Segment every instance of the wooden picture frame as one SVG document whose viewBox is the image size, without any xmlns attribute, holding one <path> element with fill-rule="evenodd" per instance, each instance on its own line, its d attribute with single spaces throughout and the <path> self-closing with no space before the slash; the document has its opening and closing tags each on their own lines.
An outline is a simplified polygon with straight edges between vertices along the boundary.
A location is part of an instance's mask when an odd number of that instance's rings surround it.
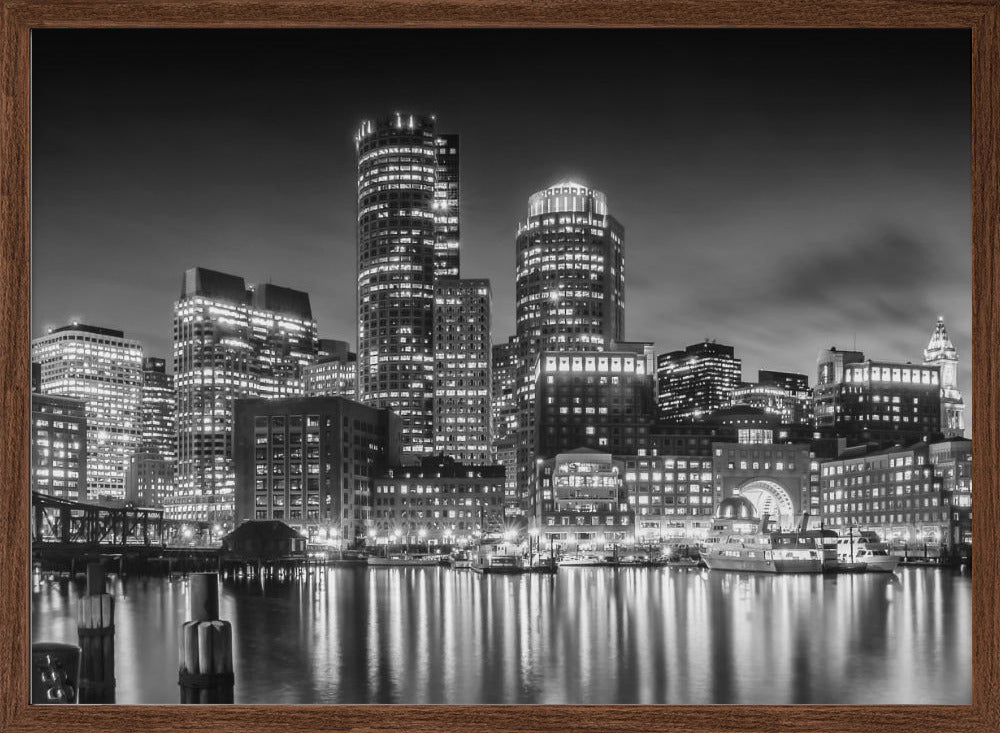
<svg viewBox="0 0 1000 733">
<path fill-rule="evenodd" d="M 803 0 L 427 0 L 380 2 L 360 0 L 205 0 L 71 0 L 0 0 L 0 86 L 0 242 L 0 324 L 0 417 L 3 457 L 0 467 L 0 692 L 0 731 L 82 730 L 198 731 L 295 730 L 677 730 L 978 731 L 1000 731 L 1000 501 L 997 477 L 1000 459 L 1000 263 L 1000 0 L 829 0 L 820 3 Z M 480 27 L 688 27 L 971 28 L 972 117 L 973 369 L 976 522 L 973 645 L 973 697 L 971 706 L 360 706 L 61 706 L 30 706 L 29 701 L 29 476 L 30 112 L 30 31 L 35 28 L 142 27 L 322 27 L 326 26 Z"/>
</svg>

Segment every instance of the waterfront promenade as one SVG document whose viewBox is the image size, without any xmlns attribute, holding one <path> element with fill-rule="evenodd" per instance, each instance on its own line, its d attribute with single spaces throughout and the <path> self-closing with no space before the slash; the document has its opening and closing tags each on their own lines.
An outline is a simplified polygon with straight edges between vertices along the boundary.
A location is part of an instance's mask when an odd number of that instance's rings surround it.
<svg viewBox="0 0 1000 733">
<path fill-rule="evenodd" d="M 905 567 L 893 574 L 774 576 L 676 568 L 564 568 L 554 575 L 484 576 L 443 567 L 370 569 L 328 567 L 290 580 L 225 581 L 221 590 L 220 616 L 233 624 L 236 703 L 748 703 L 901 703 L 968 704 L 971 699 L 971 576 L 949 568 Z M 178 577 L 112 577 L 109 588 L 116 600 L 116 670 L 118 703 L 178 703 L 177 666 L 178 633 L 186 615 L 186 581 Z M 35 575 L 32 593 L 32 640 L 76 642 L 75 610 L 81 587 L 76 581 Z"/>
</svg>

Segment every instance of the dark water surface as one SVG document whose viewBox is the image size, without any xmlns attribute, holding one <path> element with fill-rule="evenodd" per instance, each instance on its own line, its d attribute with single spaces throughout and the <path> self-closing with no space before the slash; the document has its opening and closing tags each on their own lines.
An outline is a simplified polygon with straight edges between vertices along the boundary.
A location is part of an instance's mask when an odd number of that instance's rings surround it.
<svg viewBox="0 0 1000 733">
<path fill-rule="evenodd" d="M 969 704 L 971 700 L 971 577 L 950 570 L 906 567 L 893 575 L 773 576 L 671 568 L 562 568 L 557 575 L 481 576 L 468 571 L 437 568 L 328 569 L 302 580 L 224 583 L 220 615 L 233 623 L 237 703 L 720 703 Z M 116 601 L 116 667 L 118 703 L 177 703 L 177 633 L 186 616 L 186 584 L 180 580 L 130 578 L 110 582 Z M 33 640 L 76 642 L 76 582 L 35 579 L 32 610 Z"/>
</svg>

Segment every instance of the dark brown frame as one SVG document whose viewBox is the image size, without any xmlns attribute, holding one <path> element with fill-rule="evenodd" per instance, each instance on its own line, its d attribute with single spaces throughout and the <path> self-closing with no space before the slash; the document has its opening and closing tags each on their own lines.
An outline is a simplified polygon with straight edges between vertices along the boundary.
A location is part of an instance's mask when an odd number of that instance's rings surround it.
<svg viewBox="0 0 1000 733">
<path fill-rule="evenodd" d="M 1000 288 L 1000 175 L 998 139 L 1000 132 L 1000 0 L 451 0 L 384 1 L 337 0 L 0 0 L 0 309 L 0 662 L 0 731 L 121 731 L 374 730 L 645 730 L 704 731 L 730 730 L 921 731 L 1000 731 L 1000 508 L 997 475 L 1000 470 Z M 54 27 L 266 27 L 270 26 L 616 27 L 955 27 L 972 29 L 972 112 L 973 366 L 973 432 L 976 523 L 973 646 L 973 702 L 971 706 L 258 706 L 29 706 L 29 545 L 28 438 L 30 373 L 29 113 L 30 29 Z"/>
</svg>

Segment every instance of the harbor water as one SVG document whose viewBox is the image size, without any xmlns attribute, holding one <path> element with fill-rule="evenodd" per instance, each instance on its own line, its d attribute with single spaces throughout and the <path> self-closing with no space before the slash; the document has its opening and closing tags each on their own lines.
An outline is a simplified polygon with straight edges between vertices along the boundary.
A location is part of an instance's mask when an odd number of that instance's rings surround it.
<svg viewBox="0 0 1000 733">
<path fill-rule="evenodd" d="M 972 577 L 948 568 L 901 567 L 895 574 L 769 575 L 682 568 L 563 568 L 555 575 L 486 576 L 442 567 L 324 568 L 299 578 L 259 581 L 226 580 L 221 587 L 220 616 L 233 625 L 236 703 L 278 704 L 393 703 L 787 704 L 967 704 L 971 703 Z M 112 578 L 108 588 L 116 597 L 116 673 L 118 703 L 178 703 L 178 633 L 186 615 L 186 582 L 181 578 Z M 75 609 L 82 586 L 75 580 L 35 575 L 32 594 L 32 640 L 77 643 Z"/>
</svg>

